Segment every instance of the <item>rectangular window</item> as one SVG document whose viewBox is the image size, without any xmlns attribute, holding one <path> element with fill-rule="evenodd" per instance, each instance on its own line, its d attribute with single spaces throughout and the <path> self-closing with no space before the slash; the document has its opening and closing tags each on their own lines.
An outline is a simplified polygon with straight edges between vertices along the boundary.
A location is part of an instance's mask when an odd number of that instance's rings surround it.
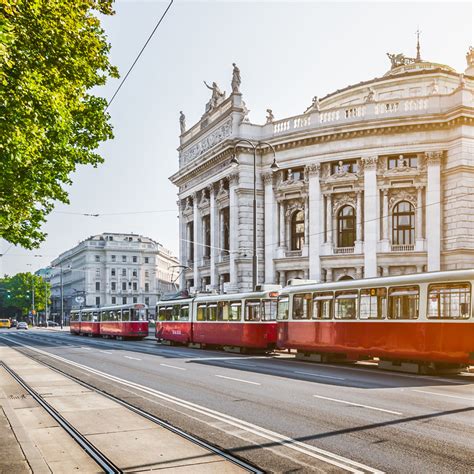
<svg viewBox="0 0 474 474">
<path fill-rule="evenodd" d="M 122 282 L 122 290 L 125 291 L 126 291 L 127 287 L 127 283 L 126 282 Z"/>
<path fill-rule="evenodd" d="M 148 279 L 149 275 L 149 271 L 147 270 L 145 270 L 145 277 L 147 277 Z"/>
<path fill-rule="evenodd" d="M 133 290 L 136 291 L 137 291 L 138 287 L 138 286 L 137 282 L 133 282 Z"/>
<path fill-rule="evenodd" d="M 173 308 L 172 313 L 172 317 L 174 321 L 179 321 L 180 317 L 180 306 L 178 305 L 174 305 Z"/>
<path fill-rule="evenodd" d="M 339 161 L 331 163 L 331 174 L 346 173 L 357 173 L 359 170 L 359 168 L 357 160 L 346 160 L 348 161 L 343 161 L 341 165 Z"/>
<path fill-rule="evenodd" d="M 312 319 L 332 319 L 333 308 L 334 296 L 332 292 L 320 292 L 314 294 L 313 299 L 312 315 Z"/>
<path fill-rule="evenodd" d="M 207 320 L 210 321 L 216 321 L 217 319 L 217 304 L 209 304 L 207 307 Z"/>
<path fill-rule="evenodd" d="M 389 300 L 388 317 L 391 319 L 417 319 L 419 310 L 419 286 L 406 286 L 404 287 L 393 287 L 389 288 Z"/>
<path fill-rule="evenodd" d="M 188 321 L 189 319 L 189 307 L 188 305 L 184 305 L 182 306 L 181 306 L 179 314 L 179 320 L 182 321 Z"/>
<path fill-rule="evenodd" d="M 278 299 L 277 320 L 288 320 L 289 306 L 289 298 L 287 297 L 282 297 Z"/>
<path fill-rule="evenodd" d="M 388 157 L 387 163 L 388 165 L 388 169 L 401 168 L 417 168 L 418 164 L 418 159 L 417 155 L 397 155 Z"/>
<path fill-rule="evenodd" d="M 148 307 L 149 303 L 149 297 L 145 297 L 145 303 Z"/>
<path fill-rule="evenodd" d="M 145 257 L 144 259 L 144 263 L 147 264 L 149 263 L 149 257 Z"/>
<path fill-rule="evenodd" d="M 125 262 L 127 261 L 127 257 L 124 255 L 122 255 L 122 262 L 126 263 Z"/>
<path fill-rule="evenodd" d="M 172 307 L 160 307 L 158 311 L 158 316 L 160 321 L 170 321 L 172 318 Z"/>
<path fill-rule="evenodd" d="M 138 273 L 137 270 L 133 270 L 132 272 L 132 276 L 134 277 L 137 277 Z"/>
<path fill-rule="evenodd" d="M 137 303 L 137 297 L 133 297 L 132 301 L 133 303 Z"/>
<path fill-rule="evenodd" d="M 126 269 L 122 269 L 122 276 L 126 276 L 127 274 Z"/>
<path fill-rule="evenodd" d="M 111 260 L 112 262 L 116 262 L 116 255 L 111 255 Z"/>
<path fill-rule="evenodd" d="M 111 276 L 116 276 L 116 270 L 117 269 L 113 268 L 111 270 Z"/>
<path fill-rule="evenodd" d="M 96 291 L 100 291 L 100 282 L 96 281 L 98 282 L 95 282 L 95 289 Z"/>
<path fill-rule="evenodd" d="M 242 305 L 240 301 L 238 302 L 233 302 L 230 304 L 229 321 L 241 321 L 241 319 Z"/>
<path fill-rule="evenodd" d="M 115 296 L 111 298 L 111 302 L 114 306 L 116 303 L 116 297 Z"/>
<path fill-rule="evenodd" d="M 445 319 L 465 319 L 469 318 L 470 312 L 470 306 L 471 284 L 467 283 L 439 284 L 430 285 L 428 289 L 428 318 Z"/>
<path fill-rule="evenodd" d="M 229 321 L 230 304 L 226 301 L 227 302 L 218 302 L 217 320 L 220 321 Z"/>
<path fill-rule="evenodd" d="M 95 262 L 100 262 L 100 256 L 99 255 L 95 255 Z"/>
<path fill-rule="evenodd" d="M 387 294 L 386 288 L 371 288 L 369 289 L 361 289 L 360 294 L 360 311 L 359 318 L 364 320 L 371 319 L 382 319 L 386 318 Z"/>
<path fill-rule="evenodd" d="M 335 293 L 335 313 L 334 317 L 337 319 L 356 319 L 357 315 L 357 310 L 358 294 L 357 290 L 349 290 L 347 291 L 339 291 Z"/>
<path fill-rule="evenodd" d="M 111 290 L 114 291 L 116 290 L 116 282 L 111 282 Z"/>
<path fill-rule="evenodd" d="M 263 300 L 262 302 L 263 308 L 263 312 L 262 319 L 266 321 L 275 321 L 276 319 L 277 307 L 277 301 L 275 300 Z"/>
<path fill-rule="evenodd" d="M 132 259 L 133 263 L 137 263 L 138 259 L 137 256 L 133 256 Z"/>
<path fill-rule="evenodd" d="M 260 321 L 261 319 L 262 308 L 261 301 L 259 300 L 247 300 L 245 303 L 245 320 L 248 321 Z"/>
<path fill-rule="evenodd" d="M 145 284 L 145 292 L 149 292 L 149 284 L 147 281 Z"/>
<path fill-rule="evenodd" d="M 126 322 L 129 321 L 130 321 L 130 311 L 129 309 L 126 309 L 122 310 L 121 320 Z"/>
<path fill-rule="evenodd" d="M 100 269 L 100 268 L 96 268 L 96 276 L 100 277 L 100 272 L 101 274 Z"/>
<path fill-rule="evenodd" d="M 127 304 L 127 297 L 123 297 L 122 300 L 122 304 Z"/>
<path fill-rule="evenodd" d="M 205 321 L 206 317 L 206 305 L 204 304 L 199 304 L 197 307 L 197 321 Z"/>
<path fill-rule="evenodd" d="M 311 310 L 312 294 L 310 293 L 303 294 L 295 294 L 293 297 L 293 306 L 292 319 L 297 320 L 305 319 L 309 319 L 311 314 Z"/>
<path fill-rule="evenodd" d="M 96 306 L 100 306 L 100 297 L 96 297 Z"/>
</svg>

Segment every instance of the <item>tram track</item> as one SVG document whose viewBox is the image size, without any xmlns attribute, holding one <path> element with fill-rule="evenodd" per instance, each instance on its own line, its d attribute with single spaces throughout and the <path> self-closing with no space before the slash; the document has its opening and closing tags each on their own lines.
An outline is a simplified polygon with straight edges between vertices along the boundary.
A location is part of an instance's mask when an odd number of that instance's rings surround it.
<svg viewBox="0 0 474 474">
<path fill-rule="evenodd" d="M 120 405 L 134 413 L 204 449 L 209 451 L 250 473 L 259 474 L 263 474 L 264 471 L 220 448 L 211 444 L 176 427 L 156 416 L 84 381 L 40 359 L 25 353 L 23 350 L 19 350 L 24 356 L 48 368 L 91 391 L 96 393 Z M 4 362 L 0 360 L 0 367 L 2 367 L 32 396 L 39 405 L 47 411 L 57 422 L 100 467 L 108 474 L 120 473 L 125 472 L 118 467 L 99 450 L 40 395 L 13 370 Z"/>
</svg>

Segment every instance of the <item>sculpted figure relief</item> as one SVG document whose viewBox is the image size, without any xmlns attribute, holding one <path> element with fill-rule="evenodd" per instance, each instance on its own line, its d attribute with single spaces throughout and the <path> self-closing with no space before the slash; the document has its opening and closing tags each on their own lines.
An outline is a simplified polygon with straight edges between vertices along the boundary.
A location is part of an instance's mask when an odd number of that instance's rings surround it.
<svg viewBox="0 0 474 474">
<path fill-rule="evenodd" d="M 433 80 L 429 86 L 429 94 L 431 95 L 435 95 L 439 93 L 439 89 L 438 82 L 435 80 Z"/>
<path fill-rule="evenodd" d="M 233 63 L 233 73 L 231 85 L 232 91 L 234 93 L 239 93 L 239 88 L 241 84 L 241 81 L 240 70 L 237 66 L 236 63 Z"/>
<path fill-rule="evenodd" d="M 369 103 L 374 102 L 375 98 L 375 92 L 373 88 L 371 87 L 370 86 L 368 90 L 368 94 L 366 97 L 366 103 Z"/>
</svg>

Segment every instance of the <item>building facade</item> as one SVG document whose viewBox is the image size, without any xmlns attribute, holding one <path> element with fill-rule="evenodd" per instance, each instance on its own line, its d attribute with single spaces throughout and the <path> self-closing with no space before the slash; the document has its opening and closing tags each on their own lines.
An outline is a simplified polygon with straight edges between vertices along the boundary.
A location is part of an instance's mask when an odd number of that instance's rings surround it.
<svg viewBox="0 0 474 474">
<path fill-rule="evenodd" d="M 86 307 L 95 307 L 134 303 L 143 303 L 149 305 L 151 314 L 154 314 L 156 303 L 161 294 L 175 290 L 174 281 L 178 273 L 177 269 L 178 261 L 171 253 L 160 244 L 147 237 L 134 234 L 106 233 L 90 237 L 71 249 L 63 253 L 51 263 L 50 281 L 52 286 L 52 314 L 60 315 L 61 289 L 61 275 L 63 288 L 64 308 L 66 316 L 73 308 Z"/>
<path fill-rule="evenodd" d="M 390 54 L 391 68 L 383 76 L 339 90 L 320 99 L 315 97 L 303 114 L 276 121 L 271 110 L 267 110 L 267 124 L 250 124 L 240 89 L 240 72 L 234 64 L 232 92 L 228 98 L 214 82 L 211 98 L 200 121 L 187 131 L 182 114 L 178 171 L 170 179 L 179 188 L 180 260 L 187 268 L 180 281 L 181 287 L 232 292 L 250 289 L 252 278 L 253 208 L 253 145 L 257 146 L 256 165 L 258 269 L 258 283 L 284 283 L 293 277 L 332 282 L 344 278 L 364 278 L 470 267 L 474 265 L 474 51 L 471 47 L 467 55 L 467 69 L 462 74 L 445 65 L 422 60 L 418 51 L 416 58 Z M 275 157 L 280 169 L 272 173 L 271 164 Z M 236 149 L 237 160 L 231 158 Z"/>
</svg>

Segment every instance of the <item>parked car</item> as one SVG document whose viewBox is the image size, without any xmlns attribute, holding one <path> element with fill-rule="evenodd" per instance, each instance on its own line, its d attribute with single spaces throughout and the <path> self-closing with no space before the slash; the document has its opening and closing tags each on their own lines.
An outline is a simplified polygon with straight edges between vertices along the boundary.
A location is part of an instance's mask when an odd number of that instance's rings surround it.
<svg viewBox="0 0 474 474">
<path fill-rule="evenodd" d="M 16 327 L 17 327 L 17 330 L 22 329 L 26 329 L 27 331 L 28 327 L 28 326 L 26 322 L 19 322 Z"/>
<path fill-rule="evenodd" d="M 56 322 L 51 320 L 48 320 L 47 323 L 47 327 L 55 327 L 60 325 Z"/>
</svg>

